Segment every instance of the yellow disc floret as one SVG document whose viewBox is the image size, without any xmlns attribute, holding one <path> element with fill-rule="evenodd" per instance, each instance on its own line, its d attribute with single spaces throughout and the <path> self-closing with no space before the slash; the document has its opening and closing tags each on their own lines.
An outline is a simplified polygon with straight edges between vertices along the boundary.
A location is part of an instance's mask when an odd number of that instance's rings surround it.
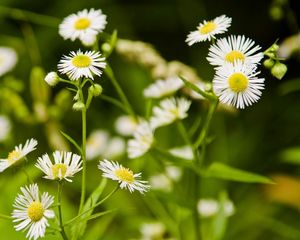
<svg viewBox="0 0 300 240">
<path fill-rule="evenodd" d="M 229 86 L 232 91 L 237 92 L 241 92 L 248 88 L 248 79 L 244 74 L 240 73 L 233 73 L 228 79 Z"/>
<path fill-rule="evenodd" d="M 36 222 L 42 219 L 42 218 L 44 214 L 44 209 L 42 204 L 38 201 L 33 201 L 29 206 L 27 210 L 28 217 L 32 220 L 30 221 Z"/>
<path fill-rule="evenodd" d="M 72 63 L 75 67 L 80 68 L 85 68 L 90 66 L 91 62 L 91 58 L 89 56 L 85 55 L 79 55 L 75 56 L 72 60 Z"/>
<path fill-rule="evenodd" d="M 233 63 L 238 60 L 243 61 L 245 60 L 245 58 L 244 54 L 239 51 L 234 50 L 230 52 L 225 56 L 225 60 L 228 62 Z"/>
<path fill-rule="evenodd" d="M 130 170 L 126 168 L 123 168 L 122 166 L 122 168 L 115 170 L 115 174 L 119 180 L 129 183 L 133 183 L 135 179 L 134 176 L 133 172 Z"/>
<path fill-rule="evenodd" d="M 8 155 L 8 159 L 7 157 L 8 162 L 13 163 L 18 160 L 19 160 L 21 156 L 21 152 L 16 150 L 11 151 Z"/>
<path fill-rule="evenodd" d="M 87 18 L 79 18 L 75 23 L 74 25 L 75 29 L 79 30 L 83 30 L 88 28 L 89 27 L 91 23 L 89 19 Z"/>
<path fill-rule="evenodd" d="M 216 23 L 212 22 L 214 21 L 208 21 L 210 22 L 206 22 L 203 26 L 199 28 L 200 33 L 203 34 L 207 34 L 215 30 L 217 26 Z"/>
<path fill-rule="evenodd" d="M 58 164 L 54 164 L 52 167 L 52 173 L 54 178 L 63 178 L 65 175 L 67 170 L 67 166 L 65 164 L 61 163 L 56 163 Z"/>
</svg>

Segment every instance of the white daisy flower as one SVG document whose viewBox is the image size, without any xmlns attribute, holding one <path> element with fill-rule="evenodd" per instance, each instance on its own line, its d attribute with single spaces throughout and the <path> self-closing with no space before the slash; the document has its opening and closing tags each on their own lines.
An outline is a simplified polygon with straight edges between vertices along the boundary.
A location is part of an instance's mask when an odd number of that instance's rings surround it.
<svg viewBox="0 0 300 240">
<path fill-rule="evenodd" d="M 108 146 L 109 140 L 109 134 L 107 131 L 98 129 L 99 130 L 94 130 L 89 136 L 87 140 L 86 147 L 86 156 L 88 160 L 91 160 L 104 154 Z"/>
<path fill-rule="evenodd" d="M 37 143 L 38 142 L 34 139 L 28 139 L 25 144 L 23 148 L 23 145 L 21 144 L 17 145 L 14 150 L 9 153 L 7 158 L 5 159 L 0 159 L 0 172 L 2 172 L 9 167 L 14 164 L 18 162 L 23 159 L 26 155 L 36 149 Z"/>
<path fill-rule="evenodd" d="M 96 35 L 104 30 L 107 23 L 106 19 L 106 15 L 104 15 L 100 9 L 98 10 L 91 9 L 89 10 L 85 9 L 82 11 L 80 11 L 75 14 L 72 14 L 65 18 L 59 27 L 59 34 L 65 39 L 69 39 L 73 41 L 78 38 L 82 43 L 88 46 L 93 45 L 96 40 Z"/>
<path fill-rule="evenodd" d="M 53 210 L 48 210 L 54 201 L 54 197 L 45 192 L 40 196 L 38 186 L 37 184 L 32 184 L 25 187 L 21 187 L 22 194 L 18 194 L 15 200 L 14 205 L 14 209 L 12 214 L 13 222 L 18 223 L 15 226 L 16 231 L 24 230 L 28 230 L 26 237 L 27 238 L 36 240 L 41 237 L 44 237 L 46 231 L 46 227 L 49 226 L 48 218 L 54 218 L 55 215 Z"/>
<path fill-rule="evenodd" d="M 58 69 L 60 73 L 65 74 L 69 76 L 71 80 L 77 80 L 82 77 L 84 77 L 89 78 L 93 80 L 93 74 L 99 76 L 103 73 L 100 69 L 100 68 L 104 69 L 106 65 L 105 60 L 105 58 L 101 58 L 101 56 L 100 52 L 90 51 L 82 52 L 80 49 L 76 52 L 72 51 L 69 56 L 64 55 L 62 59 L 60 61 L 58 65 Z"/>
<path fill-rule="evenodd" d="M 54 180 L 58 179 L 60 180 L 64 179 L 70 182 L 72 182 L 71 177 L 82 169 L 82 164 L 81 157 L 78 155 L 71 152 L 66 152 L 54 151 L 53 154 L 54 163 L 52 163 L 48 154 L 45 154 L 41 157 L 39 157 L 35 166 L 45 173 L 47 175 L 43 177 L 47 179 Z"/>
<path fill-rule="evenodd" d="M 8 136 L 11 130 L 11 125 L 10 121 L 6 116 L 2 115 L 0 115 L 0 142 L 1 142 L 7 139 Z"/>
<path fill-rule="evenodd" d="M 209 48 L 209 53 L 207 59 L 211 65 L 220 66 L 227 62 L 232 63 L 236 61 L 241 61 L 247 64 L 258 64 L 263 57 L 263 52 L 257 52 L 262 48 L 256 44 L 256 47 L 254 41 L 244 36 L 233 36 L 233 35 L 226 38 L 220 39 L 214 44 Z"/>
<path fill-rule="evenodd" d="M 172 94 L 184 86 L 184 84 L 182 80 L 178 77 L 177 76 L 175 77 L 171 77 L 164 80 L 161 79 L 157 80 L 152 84 L 147 87 L 143 92 L 145 97 L 150 98 L 161 98 Z"/>
<path fill-rule="evenodd" d="M 222 66 L 217 69 L 216 74 L 213 80 L 213 88 L 215 93 L 219 98 L 222 103 L 234 106 L 242 109 L 246 107 L 244 106 L 249 106 L 258 101 L 262 93 L 261 90 L 265 89 L 264 88 L 264 78 L 257 78 L 257 75 L 261 72 L 255 72 L 257 66 L 253 65 L 246 65 L 239 61 L 234 64 L 230 63 L 226 63 Z"/>
<path fill-rule="evenodd" d="M 129 140 L 128 142 L 128 146 L 127 150 L 129 159 L 130 158 L 134 158 L 139 157 L 143 155 L 150 149 L 152 144 L 154 140 L 153 131 L 149 123 L 144 121 L 138 125 L 136 130 L 134 133 L 134 139 Z"/>
<path fill-rule="evenodd" d="M 227 31 L 227 28 L 230 27 L 232 19 L 224 15 L 222 15 L 210 21 L 209 21 L 204 20 L 204 22 L 199 24 L 196 31 L 192 31 L 187 37 L 186 41 L 189 46 L 193 45 L 193 44 L 198 42 L 207 41 L 205 40 L 211 41 L 211 39 L 216 37 L 214 36 L 217 34 L 221 34 Z"/>
<path fill-rule="evenodd" d="M 123 115 L 119 117 L 118 117 L 115 123 L 115 129 L 117 132 L 118 133 L 123 136 L 132 136 L 136 129 L 138 125 L 138 121 L 134 118 L 131 116 L 127 115 Z"/>
<path fill-rule="evenodd" d="M 145 181 L 139 180 L 141 176 L 141 173 L 135 174 L 129 169 L 124 167 L 118 163 L 104 159 L 104 160 L 99 162 L 98 168 L 102 171 L 103 171 L 103 177 L 109 178 L 111 179 L 119 182 L 121 189 L 126 188 L 131 192 L 135 190 L 139 191 L 141 193 L 147 192 L 150 187 L 147 183 L 149 182 Z"/>
<path fill-rule="evenodd" d="M 197 206 L 198 212 L 202 217 L 210 217 L 216 215 L 220 209 L 220 202 L 214 199 L 200 199 L 198 202 Z M 226 216 L 228 217 L 234 214 L 235 210 L 235 208 L 232 202 L 233 201 L 227 200 L 224 204 L 224 211 Z"/>
<path fill-rule="evenodd" d="M 167 125 L 179 119 L 183 119 L 187 117 L 187 111 L 188 111 L 191 104 L 191 101 L 188 100 L 184 98 L 167 98 L 169 99 L 162 100 L 159 105 L 153 108 L 153 117 L 151 117 L 150 122 L 152 128 L 154 129 L 161 126 Z"/>
<path fill-rule="evenodd" d="M 1 76 L 13 69 L 17 62 L 17 55 L 14 49 L 7 47 L 0 47 L 0 76 Z"/>
</svg>

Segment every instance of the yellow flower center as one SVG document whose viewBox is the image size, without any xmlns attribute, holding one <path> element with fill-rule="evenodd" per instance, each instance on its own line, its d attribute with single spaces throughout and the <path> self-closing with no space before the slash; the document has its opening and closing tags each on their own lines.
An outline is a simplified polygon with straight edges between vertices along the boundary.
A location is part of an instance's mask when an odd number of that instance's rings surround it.
<svg viewBox="0 0 300 240">
<path fill-rule="evenodd" d="M 75 56 L 72 60 L 72 63 L 75 67 L 80 68 L 82 68 L 89 67 L 91 63 L 91 58 L 89 56 L 83 55 L 79 55 Z"/>
<path fill-rule="evenodd" d="M 133 183 L 135 179 L 134 176 L 133 172 L 130 170 L 126 168 L 122 168 L 115 170 L 115 175 L 122 181 L 124 181 L 128 183 Z"/>
<path fill-rule="evenodd" d="M 52 173 L 55 179 L 56 178 L 63 178 L 65 176 L 67 169 L 67 168 L 66 164 L 60 163 L 56 164 L 55 163 L 52 167 Z"/>
<path fill-rule="evenodd" d="M 20 151 L 14 150 L 12 151 L 8 154 L 8 158 L 7 159 L 9 163 L 13 163 L 18 160 L 20 159 L 21 153 Z"/>
<path fill-rule="evenodd" d="M 234 50 L 230 52 L 225 56 L 225 60 L 228 62 L 234 63 L 237 60 L 241 60 L 242 62 L 246 59 L 245 58 L 244 54 L 239 51 Z"/>
<path fill-rule="evenodd" d="M 217 26 L 213 21 L 210 21 L 206 23 L 201 27 L 199 29 L 200 33 L 203 34 L 207 34 L 215 30 Z"/>
<path fill-rule="evenodd" d="M 36 222 L 42 219 L 42 218 L 44 214 L 44 209 L 41 203 L 37 201 L 33 201 L 29 206 L 27 210 L 28 217 L 34 222 Z"/>
<path fill-rule="evenodd" d="M 74 25 L 75 29 L 79 30 L 83 30 L 88 28 L 90 26 L 91 22 L 89 19 L 85 18 L 79 18 L 75 23 Z"/>
<path fill-rule="evenodd" d="M 231 75 L 228 80 L 229 86 L 230 87 L 232 91 L 237 92 L 241 92 L 245 90 L 248 86 L 248 79 L 244 74 L 240 73 L 235 73 Z"/>
</svg>

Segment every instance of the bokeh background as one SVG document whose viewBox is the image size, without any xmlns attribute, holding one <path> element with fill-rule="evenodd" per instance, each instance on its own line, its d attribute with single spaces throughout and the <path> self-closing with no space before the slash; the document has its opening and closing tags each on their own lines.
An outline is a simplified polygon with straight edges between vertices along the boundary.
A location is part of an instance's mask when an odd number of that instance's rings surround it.
<svg viewBox="0 0 300 240">
<path fill-rule="evenodd" d="M 232 17 L 232 25 L 229 32 L 233 34 L 242 34 L 253 39 L 265 50 L 277 40 L 280 44 L 288 37 L 299 34 L 300 9 L 298 0 L 258 0 L 246 1 L 228 0 L 224 1 L 210 0 L 147 0 L 142 1 L 100 0 L 50 0 L 36 1 L 0 0 L 0 45 L 14 47 L 19 55 L 18 65 L 10 75 L 0 79 L 13 87 L 22 100 L 9 105 L 1 99 L 0 112 L 8 113 L 13 123 L 13 129 L 9 141 L 0 144 L 0 157 L 6 157 L 6 153 L 16 144 L 32 137 L 38 139 L 40 148 L 32 154 L 27 168 L 33 178 L 39 179 L 41 186 L 54 194 L 56 190 L 55 185 L 40 179 L 40 174 L 33 165 L 37 156 L 53 150 L 53 144 L 49 147 L 49 139 L 57 129 L 62 129 L 80 142 L 81 130 L 80 113 L 72 111 L 70 97 L 67 93 L 62 93 L 63 85 L 48 91 L 47 109 L 56 104 L 60 106 L 60 111 L 54 121 L 45 120 L 42 113 L 37 117 L 32 116 L 39 111 L 34 103 L 38 97 L 31 82 L 34 75 L 42 74 L 39 69 L 32 70 L 32 66 L 41 66 L 45 72 L 56 70 L 56 65 L 62 55 L 82 47 L 79 42 L 64 41 L 58 34 L 57 26 L 64 17 L 85 8 L 101 9 L 108 18 L 108 24 L 105 31 L 110 33 L 117 28 L 119 38 L 143 41 L 152 44 L 167 61 L 178 60 L 196 69 L 200 77 L 206 81 L 210 81 L 214 75 L 213 68 L 206 61 L 209 43 L 197 44 L 190 47 L 185 43 L 186 36 L 202 19 L 211 19 L 222 14 Z M 288 67 L 288 72 L 282 80 L 276 80 L 267 70 L 261 69 L 266 81 L 266 86 L 262 97 L 258 103 L 242 111 L 227 112 L 218 110 L 210 131 L 215 140 L 208 147 L 208 162 L 216 161 L 273 178 L 277 184 L 270 186 L 242 183 L 213 179 L 205 179 L 201 184 L 203 196 L 217 198 L 220 192 L 225 189 L 236 208 L 236 213 L 229 219 L 224 239 L 230 240 L 279 239 L 300 239 L 300 97 L 299 51 L 300 41 L 298 36 L 298 49 L 285 62 Z M 193 239 L 189 215 L 184 208 L 184 201 L 188 201 L 190 193 L 178 185 L 169 193 L 154 192 L 145 197 L 120 190 L 102 209 L 118 207 L 118 212 L 89 223 L 90 232 L 85 239 L 141 239 L 140 227 L 143 222 L 164 220 L 159 206 L 170 212 L 177 206 L 183 206 L 175 213 L 180 216 L 179 227 L 182 231 L 183 239 Z M 109 60 L 120 83 L 137 113 L 143 115 L 145 102 L 141 90 L 153 80 L 147 69 L 129 62 L 114 52 Z M 88 116 L 88 133 L 95 129 L 108 129 L 114 136 L 113 122 L 122 112 L 114 106 L 99 99 L 95 99 Z M 20 186 L 26 184 L 26 178 L 21 171 L 11 170 L 0 174 L 1 197 L 0 202 L 0 212 L 8 214 L 12 211 L 12 203 Z M 76 177 L 73 184 L 66 185 L 63 205 L 66 219 L 71 217 L 79 200 L 80 177 Z M 142 163 L 126 160 L 125 156 L 119 161 L 143 172 L 145 179 L 160 168 L 154 163 Z M 12 223 L 0 219 L 1 239 L 24 239 L 24 234 L 14 232 Z M 96 168 L 97 161 L 89 162 L 88 187 L 90 192 L 100 182 L 101 174 Z M 21 13 L 11 8 L 24 10 L 52 17 L 47 26 L 37 19 L 33 22 L 27 22 Z M 172 129 L 160 133 L 162 145 L 171 146 L 180 139 L 168 137 Z M 106 95 L 117 96 L 105 75 L 100 81 Z M 206 108 L 202 102 L 195 102 L 190 115 L 205 114 Z M 165 239 L 173 237 L 168 229 L 165 234 Z M 44 239 L 57 239 L 54 235 Z M 35 36 L 35 40 L 31 40 L 32 32 Z M 58 92 L 62 97 L 57 100 Z M 68 144 L 57 141 L 56 144 Z"/>
</svg>

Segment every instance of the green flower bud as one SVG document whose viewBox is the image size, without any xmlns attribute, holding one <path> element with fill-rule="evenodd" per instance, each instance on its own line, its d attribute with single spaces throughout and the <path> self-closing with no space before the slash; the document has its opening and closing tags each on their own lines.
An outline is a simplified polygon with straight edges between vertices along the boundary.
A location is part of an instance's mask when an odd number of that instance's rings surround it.
<svg viewBox="0 0 300 240">
<path fill-rule="evenodd" d="M 101 48 L 103 52 L 108 53 L 111 51 L 111 47 L 109 43 L 106 43 L 102 44 Z"/>
<path fill-rule="evenodd" d="M 275 62 L 273 59 L 266 59 L 263 63 L 264 66 L 268 69 L 270 69 L 274 66 Z"/>
<path fill-rule="evenodd" d="M 271 70 L 271 74 L 278 79 L 281 80 L 287 71 L 287 66 L 285 64 L 278 62 L 276 62 L 274 66 L 273 66 Z"/>
<path fill-rule="evenodd" d="M 85 104 L 83 102 L 79 101 L 75 103 L 74 103 L 72 108 L 76 111 L 80 111 L 84 109 L 85 108 Z"/>
<path fill-rule="evenodd" d="M 98 84 L 95 84 L 91 86 L 90 85 L 89 90 L 90 94 L 94 96 L 95 97 L 99 96 L 99 94 L 100 96 L 103 90 L 102 86 Z"/>
</svg>

